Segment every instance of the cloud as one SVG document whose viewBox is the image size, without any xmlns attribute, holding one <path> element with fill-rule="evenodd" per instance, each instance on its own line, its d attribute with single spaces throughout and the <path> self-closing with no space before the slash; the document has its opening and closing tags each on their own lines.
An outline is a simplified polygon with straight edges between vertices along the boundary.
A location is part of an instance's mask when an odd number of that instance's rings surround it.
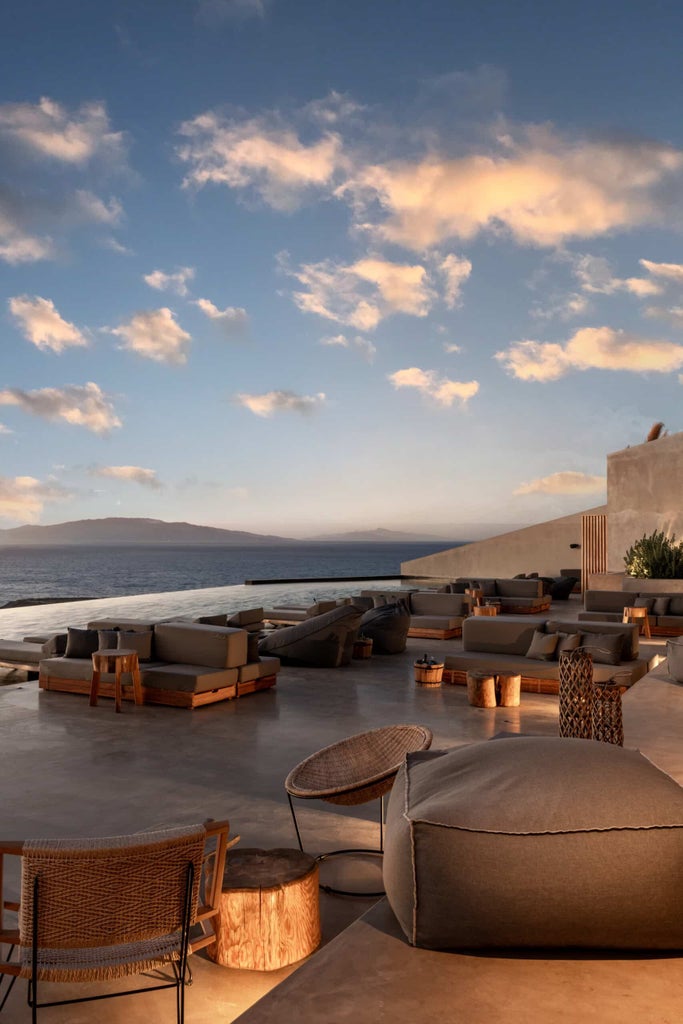
<svg viewBox="0 0 683 1024">
<path fill-rule="evenodd" d="M 345 265 L 328 260 L 317 263 L 303 264 L 296 270 L 287 270 L 283 257 L 280 261 L 286 272 L 298 280 L 305 290 L 293 292 L 293 299 L 299 309 L 363 331 L 373 330 L 385 317 L 398 313 L 422 317 L 427 316 L 437 296 L 425 267 L 421 265 L 397 264 L 375 257 L 361 259 L 352 264 Z"/>
<path fill-rule="evenodd" d="M 281 124 L 277 115 L 240 122 L 226 119 L 214 112 L 207 112 L 183 123 L 179 131 L 188 141 L 178 148 L 178 155 L 190 168 L 184 180 L 184 186 L 200 188 L 209 183 L 223 185 L 233 189 L 250 189 L 274 209 L 285 211 L 295 209 L 308 191 L 330 188 L 336 172 L 343 162 L 341 138 L 332 131 L 324 131 L 317 140 L 305 144 L 292 128 Z"/>
<path fill-rule="evenodd" d="M 562 471 L 520 485 L 513 491 L 513 495 L 540 494 L 580 494 L 604 491 L 606 487 L 606 477 L 573 471 Z"/>
<path fill-rule="evenodd" d="M 219 309 L 209 299 L 201 298 L 193 302 L 207 317 L 219 325 L 229 335 L 243 331 L 248 326 L 249 318 L 245 309 L 241 307 L 227 307 L 223 310 Z"/>
<path fill-rule="evenodd" d="M 653 142 L 573 141 L 560 136 L 547 127 L 531 127 L 499 132 L 496 145 L 464 156 L 447 156 L 434 152 L 417 159 L 357 165 L 335 193 L 352 204 L 357 223 L 382 240 L 421 250 L 454 238 L 471 239 L 484 232 L 508 234 L 521 245 L 556 246 L 572 238 L 590 238 L 644 224 L 665 223 L 669 206 L 659 192 L 683 167 L 683 152 Z"/>
<path fill-rule="evenodd" d="M 119 200 L 115 197 L 111 197 L 107 202 L 88 190 L 76 190 L 70 205 L 73 213 L 78 215 L 80 219 L 88 223 L 102 224 L 113 226 L 119 223 L 123 214 L 123 208 Z"/>
<path fill-rule="evenodd" d="M 7 519 L 33 523 L 37 522 L 45 504 L 50 502 L 67 499 L 70 495 L 66 490 L 53 483 L 45 483 L 31 476 L 0 477 L 0 517 Z"/>
<path fill-rule="evenodd" d="M 95 433 L 106 434 L 112 429 L 121 425 L 109 396 L 101 390 L 97 384 L 89 382 L 84 385 L 70 385 L 63 388 L 46 388 L 28 391 L 17 388 L 12 388 L 0 391 L 0 405 L 16 405 L 29 413 L 51 421 L 62 420 L 70 424 L 82 426 Z"/>
<path fill-rule="evenodd" d="M 612 294 L 619 291 L 625 291 L 639 297 L 643 297 L 658 294 L 662 291 L 662 287 L 655 282 L 646 278 L 629 277 L 624 279 L 616 277 L 612 272 L 609 263 L 605 258 L 588 255 L 580 255 L 574 258 L 573 271 L 585 292 L 603 294 Z"/>
<path fill-rule="evenodd" d="M 0 435 L 8 435 L 13 433 L 13 431 L 4 424 L 0 422 Z"/>
<path fill-rule="evenodd" d="M 640 258 L 639 262 L 649 273 L 656 277 L 665 279 L 665 281 L 679 284 L 683 284 L 683 264 L 659 263 Z"/>
<path fill-rule="evenodd" d="M 471 274 L 472 265 L 469 260 L 449 254 L 438 265 L 445 281 L 444 292 L 444 302 L 449 309 L 460 305 L 460 293 L 462 286 Z"/>
<path fill-rule="evenodd" d="M 62 105 L 44 96 L 37 104 L 23 103 L 8 103 L 0 105 L 0 137 L 18 144 L 32 156 L 49 159 L 65 164 L 83 166 L 97 156 L 105 159 L 110 167 L 122 163 L 124 155 L 124 133 L 112 132 L 104 103 L 96 102 L 84 103 L 71 114 Z"/>
<path fill-rule="evenodd" d="M 470 398 L 477 394 L 479 390 L 479 385 L 478 381 L 462 382 L 454 381 L 444 377 L 440 377 L 434 370 L 423 370 L 417 367 L 412 367 L 389 374 L 388 378 L 396 389 L 407 387 L 417 389 L 425 396 L 444 406 L 451 406 L 457 398 L 464 406 Z"/>
<path fill-rule="evenodd" d="M 574 292 L 560 296 L 555 295 L 541 302 L 535 302 L 530 312 L 532 317 L 540 320 L 559 319 L 565 321 L 587 313 L 591 306 L 590 300 L 583 294 Z"/>
<path fill-rule="evenodd" d="M 39 237 L 31 233 L 26 222 L 29 216 L 28 205 L 23 197 L 12 191 L 6 186 L 0 185 L 0 259 L 12 265 L 37 261 L 52 258 L 54 254 L 53 242 L 48 236 Z"/>
<path fill-rule="evenodd" d="M 459 345 L 455 343 L 443 343 L 443 349 L 446 353 L 451 354 L 458 354 L 462 352 L 463 348 Z"/>
<path fill-rule="evenodd" d="M 124 339 L 121 348 L 133 351 L 144 357 L 160 362 L 183 364 L 187 361 L 187 350 L 192 337 L 175 321 L 173 312 L 167 306 L 156 310 L 143 311 L 134 315 L 127 323 L 122 324 L 117 328 L 106 329 L 109 333 Z"/>
<path fill-rule="evenodd" d="M 34 298 L 25 295 L 10 298 L 8 303 L 10 311 L 28 341 L 32 342 L 37 348 L 60 353 L 69 347 L 88 346 L 88 341 L 84 334 L 76 328 L 74 324 L 63 319 L 58 312 L 51 300 L 35 296 Z"/>
<path fill-rule="evenodd" d="M 119 480 L 135 482 L 143 486 L 155 489 L 161 489 L 163 485 L 158 478 L 156 471 L 151 469 L 135 466 L 124 465 L 122 466 L 94 466 L 89 471 L 91 475 L 101 477 L 111 478 Z"/>
<path fill-rule="evenodd" d="M 188 292 L 187 282 L 194 279 L 195 273 L 194 268 L 188 267 L 181 267 L 176 273 L 166 273 L 160 270 L 156 270 L 144 276 L 145 283 L 157 290 L 166 290 L 173 291 L 182 297 L 187 296 Z"/>
<path fill-rule="evenodd" d="M 256 17 L 262 20 L 266 17 L 267 11 L 271 0 L 198 0 L 197 13 L 197 20 L 209 27 L 214 27 L 226 21 L 241 20 L 251 17 Z"/>
<path fill-rule="evenodd" d="M 572 370 L 602 369 L 627 371 L 640 373 L 649 372 L 668 373 L 683 366 L 683 346 L 670 342 L 643 338 L 608 327 L 579 329 L 565 344 L 539 342 L 532 340 L 517 342 L 495 355 L 510 375 L 522 380 L 548 381 L 558 379 Z"/>
<path fill-rule="evenodd" d="M 349 337 L 343 334 L 324 337 L 320 339 L 320 344 L 324 346 L 337 346 L 358 351 L 369 363 L 373 362 L 377 350 L 375 345 L 369 340 L 360 335 Z"/>
<path fill-rule="evenodd" d="M 284 390 L 278 390 L 262 394 L 252 394 L 240 393 L 235 396 L 235 400 L 256 415 L 267 418 L 278 412 L 295 412 L 303 414 L 308 414 L 318 410 L 326 400 L 326 396 L 323 392 L 313 396 L 298 395 L 293 392 Z"/>
</svg>

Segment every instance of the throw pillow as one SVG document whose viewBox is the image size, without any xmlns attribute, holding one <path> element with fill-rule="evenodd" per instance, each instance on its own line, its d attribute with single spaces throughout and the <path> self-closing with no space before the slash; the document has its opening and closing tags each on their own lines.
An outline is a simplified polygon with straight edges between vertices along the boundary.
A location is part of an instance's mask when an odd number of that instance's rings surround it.
<svg viewBox="0 0 683 1024">
<path fill-rule="evenodd" d="M 94 630 L 71 627 L 68 627 L 67 636 L 67 642 L 64 656 L 68 658 L 74 658 L 87 659 L 98 650 L 99 644 L 98 631 Z"/>
<path fill-rule="evenodd" d="M 118 645 L 118 641 L 119 629 L 112 629 L 110 630 L 98 630 L 98 648 L 101 650 L 109 650 L 116 649 Z"/>
<path fill-rule="evenodd" d="M 643 607 L 647 608 L 648 614 L 652 613 L 655 602 L 655 598 L 640 596 L 635 599 L 634 603 L 634 607 Z"/>
<path fill-rule="evenodd" d="M 247 660 L 249 663 L 254 662 L 260 661 L 258 647 L 260 637 L 259 633 L 254 632 L 248 634 L 247 641 Z"/>
<path fill-rule="evenodd" d="M 654 599 L 653 612 L 655 616 L 664 616 L 668 614 L 670 602 L 669 597 L 659 597 Z"/>
<path fill-rule="evenodd" d="M 582 636 L 581 632 L 571 633 L 560 633 L 555 634 L 559 637 L 555 656 L 559 658 L 559 654 L 565 651 L 569 651 L 574 650 L 581 646 Z"/>
<path fill-rule="evenodd" d="M 558 643 L 558 634 L 550 633 L 547 634 L 538 630 L 535 630 L 530 646 L 526 653 L 526 657 L 535 660 L 549 661 L 553 660 Z"/>
<path fill-rule="evenodd" d="M 620 633 L 606 634 L 584 633 L 581 648 L 591 654 L 595 663 L 614 665 L 620 664 L 624 640 L 624 635 Z"/>
<path fill-rule="evenodd" d="M 667 655 L 667 666 L 668 674 L 678 682 L 683 682 L 683 640 L 677 639 L 675 640 L 668 640 L 666 645 Z"/>
<path fill-rule="evenodd" d="M 127 632 L 121 631 L 117 633 L 118 638 L 117 649 L 129 649 L 137 652 L 139 663 L 150 662 L 152 658 L 153 631 L 133 631 Z"/>
<path fill-rule="evenodd" d="M 42 643 L 42 653 L 45 658 L 49 658 L 63 656 L 65 652 L 67 640 L 67 633 L 56 633 L 47 640 Z"/>
<path fill-rule="evenodd" d="M 670 596 L 669 603 L 668 614 L 673 615 L 683 615 L 683 595 Z"/>
</svg>

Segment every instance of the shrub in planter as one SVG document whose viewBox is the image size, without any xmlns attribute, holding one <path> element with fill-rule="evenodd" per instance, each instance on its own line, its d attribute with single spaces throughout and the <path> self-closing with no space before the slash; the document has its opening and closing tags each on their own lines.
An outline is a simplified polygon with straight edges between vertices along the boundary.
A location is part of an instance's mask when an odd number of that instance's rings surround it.
<svg viewBox="0 0 683 1024">
<path fill-rule="evenodd" d="M 683 542 L 676 543 L 675 535 L 668 537 L 661 531 L 654 531 L 650 536 L 645 535 L 630 548 L 624 557 L 627 575 L 638 578 L 671 579 L 683 579 Z"/>
</svg>

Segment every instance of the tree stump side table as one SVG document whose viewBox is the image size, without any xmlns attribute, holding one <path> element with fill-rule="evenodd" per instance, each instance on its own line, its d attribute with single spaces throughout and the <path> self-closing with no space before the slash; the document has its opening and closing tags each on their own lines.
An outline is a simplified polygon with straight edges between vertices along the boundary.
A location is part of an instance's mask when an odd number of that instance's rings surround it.
<svg viewBox="0 0 683 1024">
<path fill-rule="evenodd" d="M 468 671 L 466 675 L 468 703 L 472 706 L 483 708 L 496 708 L 496 675 L 483 671 Z"/>
<path fill-rule="evenodd" d="M 101 677 L 102 673 L 113 673 L 115 677 L 115 711 L 120 714 L 122 699 L 122 674 L 127 672 L 131 676 L 134 694 L 135 705 L 143 705 L 143 697 L 139 665 L 138 653 L 131 649 L 121 649 L 102 649 L 92 654 L 92 673 L 89 703 L 91 707 L 97 706 Z"/>
<path fill-rule="evenodd" d="M 244 849 L 228 852 L 219 913 L 216 920 L 216 941 L 207 948 L 207 954 L 215 963 L 234 968 L 265 971 L 276 970 L 306 957 L 317 948 L 321 940 L 319 904 L 319 867 L 312 856 L 295 849 Z"/>
<path fill-rule="evenodd" d="M 373 646 L 373 639 L 371 638 L 360 637 L 353 642 L 352 658 L 358 660 L 363 660 L 371 658 Z"/>
<path fill-rule="evenodd" d="M 496 692 L 499 706 L 504 707 L 516 707 L 520 705 L 521 699 L 521 674 L 513 673 L 497 673 Z"/>
</svg>

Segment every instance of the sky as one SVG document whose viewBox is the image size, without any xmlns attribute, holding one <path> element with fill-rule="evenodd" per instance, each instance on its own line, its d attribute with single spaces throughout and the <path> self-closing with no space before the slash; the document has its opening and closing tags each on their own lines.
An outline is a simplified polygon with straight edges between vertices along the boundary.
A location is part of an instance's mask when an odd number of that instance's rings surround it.
<svg viewBox="0 0 683 1024">
<path fill-rule="evenodd" d="M 603 504 L 606 454 L 642 442 L 655 421 L 680 431 L 683 388 L 683 124 L 681 120 L 683 8 L 677 3 L 390 0 L 61 0 L 6 0 L 0 20 L 0 527 L 110 516 L 141 516 L 296 537 L 380 527 L 467 539 Z"/>
</svg>

